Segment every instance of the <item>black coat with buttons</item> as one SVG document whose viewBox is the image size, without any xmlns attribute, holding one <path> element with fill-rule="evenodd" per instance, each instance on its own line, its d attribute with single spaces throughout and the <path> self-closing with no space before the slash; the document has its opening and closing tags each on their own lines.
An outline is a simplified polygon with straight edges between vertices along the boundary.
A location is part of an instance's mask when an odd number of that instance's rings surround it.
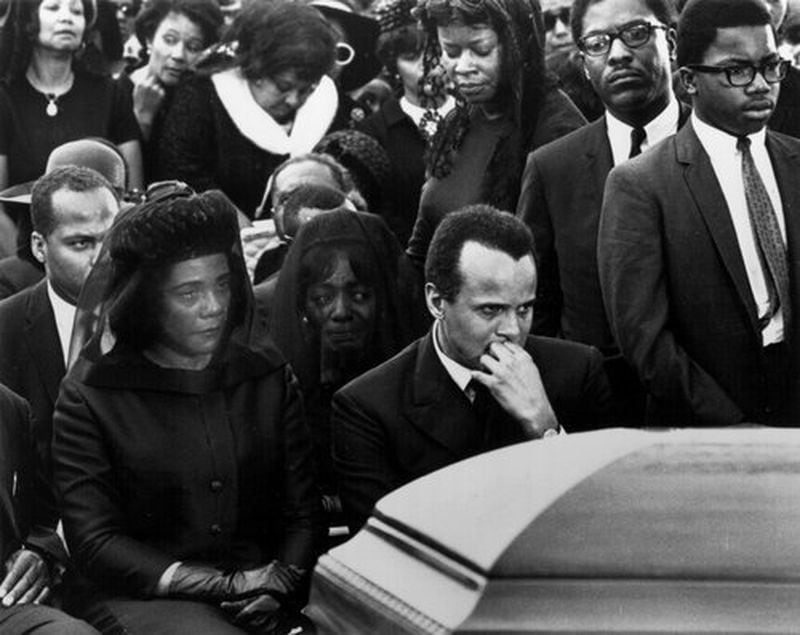
<svg viewBox="0 0 800 635">
<path fill-rule="evenodd" d="M 310 570 L 319 532 L 319 495 L 315 483 L 310 437 L 304 420 L 297 383 L 284 361 L 274 349 L 256 350 L 230 345 L 223 361 L 199 372 L 159 367 L 133 351 L 116 349 L 93 364 L 81 358 L 64 380 L 55 413 L 53 451 L 55 480 L 62 499 L 64 527 L 69 548 L 81 571 L 95 586 L 136 596 L 151 596 L 163 572 L 175 561 L 201 562 L 227 569 L 251 568 L 278 559 Z"/>
</svg>

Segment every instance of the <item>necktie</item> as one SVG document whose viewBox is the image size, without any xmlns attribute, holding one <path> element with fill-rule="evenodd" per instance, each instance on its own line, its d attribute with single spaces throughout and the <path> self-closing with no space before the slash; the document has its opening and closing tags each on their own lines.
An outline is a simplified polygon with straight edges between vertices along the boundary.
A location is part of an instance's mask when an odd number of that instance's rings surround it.
<svg viewBox="0 0 800 635">
<path fill-rule="evenodd" d="M 762 320 L 762 329 L 781 306 L 783 311 L 784 329 L 789 325 L 790 313 L 788 266 L 786 252 L 775 212 L 763 182 L 758 172 L 750 151 L 750 138 L 740 137 L 737 142 L 737 149 L 741 152 L 742 168 L 746 201 L 768 290 L 770 307 L 767 315 Z"/>
<path fill-rule="evenodd" d="M 485 451 L 489 447 L 488 442 L 492 432 L 492 427 L 493 399 L 489 390 L 482 384 L 476 380 L 471 380 L 468 387 L 474 396 L 472 403 L 472 408 L 474 415 L 476 426 L 473 439 L 476 451 Z"/>
<path fill-rule="evenodd" d="M 644 128 L 640 127 L 636 127 L 631 130 L 631 143 L 629 157 L 629 159 L 641 154 L 641 146 L 646 138 L 646 132 Z"/>
</svg>

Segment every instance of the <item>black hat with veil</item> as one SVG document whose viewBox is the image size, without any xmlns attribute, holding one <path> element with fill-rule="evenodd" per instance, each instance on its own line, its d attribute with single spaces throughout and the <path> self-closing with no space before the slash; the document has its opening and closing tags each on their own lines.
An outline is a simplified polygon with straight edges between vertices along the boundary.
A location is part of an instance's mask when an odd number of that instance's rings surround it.
<svg viewBox="0 0 800 635">
<path fill-rule="evenodd" d="M 69 365 L 73 365 L 79 356 L 94 363 L 119 344 L 141 352 L 148 348 L 160 334 L 157 292 L 159 282 L 167 267 L 180 261 L 218 253 L 226 255 L 230 273 L 231 300 L 226 321 L 226 332 L 219 350 L 234 340 L 248 348 L 261 341 L 261 335 L 253 331 L 252 296 L 243 258 L 235 207 L 221 191 L 213 190 L 198 194 L 183 183 L 171 183 L 152 189 L 144 202 L 120 213 L 106 236 L 98 258 L 83 287 L 78 303 L 70 348 Z"/>
</svg>

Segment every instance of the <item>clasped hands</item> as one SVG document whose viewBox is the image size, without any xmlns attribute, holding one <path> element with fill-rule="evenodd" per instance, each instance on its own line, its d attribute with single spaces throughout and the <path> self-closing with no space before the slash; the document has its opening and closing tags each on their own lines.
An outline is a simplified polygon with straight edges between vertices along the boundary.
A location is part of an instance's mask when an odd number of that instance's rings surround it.
<svg viewBox="0 0 800 635">
<path fill-rule="evenodd" d="M 0 583 L 0 601 L 3 607 L 9 607 L 16 604 L 41 603 L 45 602 L 51 593 L 51 580 L 49 568 L 43 558 L 37 552 L 23 548 L 12 553 L 5 563 L 5 575 Z"/>
<path fill-rule="evenodd" d="M 517 344 L 509 341 L 491 342 L 480 359 L 483 370 L 472 370 L 472 378 L 485 386 L 503 409 L 521 424 L 526 434 L 531 438 L 541 438 L 549 429 L 558 430 L 559 424 L 544 388 L 538 368 L 526 350 Z"/>
<path fill-rule="evenodd" d="M 223 609 L 234 614 L 234 623 L 251 629 L 256 628 L 261 632 L 288 632 L 297 619 L 296 611 L 285 608 L 285 602 L 299 587 L 305 572 L 299 568 L 275 560 L 263 567 L 226 573 L 205 565 L 181 564 L 175 571 L 169 587 L 168 596 L 173 597 L 218 602 Z"/>
</svg>

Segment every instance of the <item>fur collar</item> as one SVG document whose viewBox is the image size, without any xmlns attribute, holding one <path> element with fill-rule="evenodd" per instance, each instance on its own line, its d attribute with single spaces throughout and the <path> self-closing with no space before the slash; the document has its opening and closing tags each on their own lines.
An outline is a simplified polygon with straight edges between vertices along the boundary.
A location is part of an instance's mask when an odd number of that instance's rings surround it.
<svg viewBox="0 0 800 635">
<path fill-rule="evenodd" d="M 338 95 L 333 80 L 327 76 L 323 76 L 317 87 L 296 114 L 290 135 L 266 112 L 255 101 L 250 91 L 247 81 L 237 67 L 214 74 L 211 78 L 217 94 L 225 109 L 242 135 L 264 150 L 273 154 L 294 156 L 310 152 L 327 131 L 335 115 L 338 105 Z"/>
</svg>

